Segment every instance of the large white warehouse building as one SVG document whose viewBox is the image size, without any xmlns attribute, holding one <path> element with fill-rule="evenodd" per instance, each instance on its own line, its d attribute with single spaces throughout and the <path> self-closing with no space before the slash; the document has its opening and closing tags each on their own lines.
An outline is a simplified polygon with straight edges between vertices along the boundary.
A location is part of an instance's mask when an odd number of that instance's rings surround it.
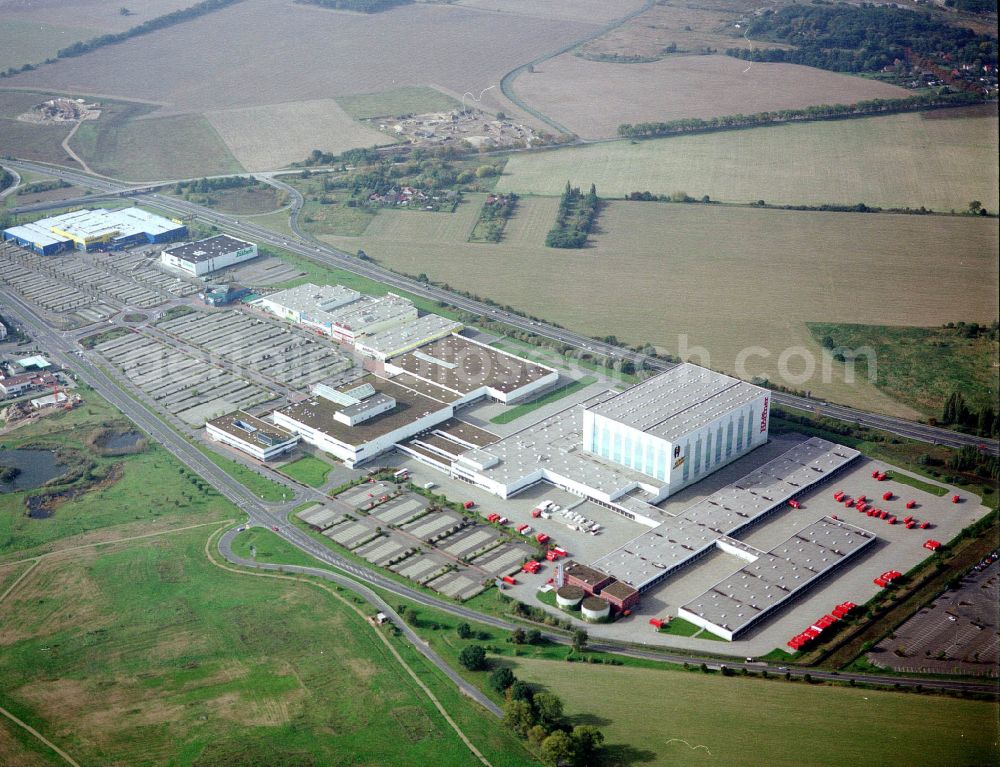
<svg viewBox="0 0 1000 767">
<path fill-rule="evenodd" d="M 167 266 L 198 277 L 253 259 L 258 255 L 256 244 L 223 234 L 209 238 L 165 249 L 161 254 L 161 262 Z"/>
</svg>

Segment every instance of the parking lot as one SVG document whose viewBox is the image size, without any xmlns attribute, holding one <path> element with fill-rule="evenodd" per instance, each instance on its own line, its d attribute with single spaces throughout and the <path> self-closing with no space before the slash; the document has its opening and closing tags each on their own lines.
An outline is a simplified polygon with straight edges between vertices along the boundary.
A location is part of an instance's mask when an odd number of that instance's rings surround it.
<svg viewBox="0 0 1000 767">
<path fill-rule="evenodd" d="M 311 385 L 321 382 L 331 384 L 338 382 L 353 368 L 353 360 L 328 341 L 287 325 L 236 311 L 207 313 L 200 312 L 162 320 L 156 324 L 157 329 L 248 371 L 291 389 L 307 390 Z"/>
<path fill-rule="evenodd" d="M 130 334 L 101 343 L 95 349 L 120 370 L 135 385 L 148 395 L 161 407 L 193 426 L 200 426 L 207 420 L 238 409 L 250 407 L 275 398 L 272 393 L 230 372 L 156 340 L 136 333 Z"/>
<path fill-rule="evenodd" d="M 948 591 L 907 621 L 866 655 L 873 664 L 896 671 L 919 673 L 945 673 L 990 676 L 997 676 L 998 651 L 1000 646 L 997 617 L 998 585 L 1000 578 L 1000 563 L 995 560 L 981 569 L 966 574 L 957 589 Z"/>
<path fill-rule="evenodd" d="M 423 496 L 406 492 L 396 495 L 401 486 L 389 482 L 361 483 L 336 497 L 343 504 L 338 511 L 331 507 L 311 508 L 298 513 L 299 518 L 327 537 L 369 561 L 452 598 L 463 600 L 481 592 L 496 578 L 519 572 L 521 564 L 534 553 L 526 544 L 508 540 L 494 528 L 451 510 L 434 510 Z"/>
</svg>

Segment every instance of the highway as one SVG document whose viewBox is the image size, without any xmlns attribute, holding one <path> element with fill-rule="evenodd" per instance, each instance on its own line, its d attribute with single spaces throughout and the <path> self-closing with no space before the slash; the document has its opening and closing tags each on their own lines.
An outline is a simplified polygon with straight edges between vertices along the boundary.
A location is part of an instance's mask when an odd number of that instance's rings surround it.
<svg viewBox="0 0 1000 767">
<path fill-rule="evenodd" d="M 374 586 L 418 604 L 510 632 L 518 626 L 510 621 L 479 613 L 464 606 L 417 591 L 340 556 L 287 521 L 289 504 L 271 505 L 262 502 L 210 460 L 193 444 L 171 428 L 144 404 L 124 392 L 117 383 L 85 356 L 76 356 L 78 347 L 72 335 L 55 331 L 37 315 L 32 307 L 11 290 L 0 285 L 0 302 L 9 318 L 15 321 L 61 366 L 72 371 L 191 470 L 197 473 L 248 516 L 249 523 L 274 529 L 280 537 L 325 565 L 347 574 L 350 578 L 318 568 L 300 568 L 293 571 L 326 578 L 350 589 L 367 600 L 376 597 L 375 605 L 392 617 L 395 613 L 367 587 Z M 800 678 L 809 673 L 815 680 L 834 680 L 883 685 L 920 686 L 931 689 L 997 693 L 997 681 L 970 681 L 869 674 L 852 674 L 725 660 L 729 668 L 768 672 L 777 675 L 787 672 Z M 719 665 L 719 658 L 656 652 L 602 641 L 587 645 L 593 649 L 634 657 L 668 662 Z M 455 671 L 410 631 L 406 636 L 424 656 L 452 679 Z M 241 565 L 263 567 L 259 564 L 239 559 L 231 552 L 232 530 L 220 542 L 220 552 L 231 562 Z M 570 640 L 564 636 L 546 633 L 545 637 L 552 642 L 568 644 Z M 480 697 L 461 685 L 464 693 L 481 702 Z"/>
<path fill-rule="evenodd" d="M 290 226 L 300 239 L 289 238 L 265 228 L 184 200 L 171 198 L 151 191 L 152 185 L 135 187 L 69 170 L 23 161 L 4 161 L 8 167 L 52 175 L 77 185 L 93 188 L 103 193 L 132 196 L 139 202 L 155 206 L 178 217 L 194 217 L 237 236 L 251 239 L 261 244 L 283 249 L 326 266 L 345 270 L 428 299 L 556 341 L 584 352 L 620 358 L 655 371 L 669 370 L 675 364 L 600 341 L 548 323 L 535 321 L 445 289 L 406 277 L 315 240 L 298 227 L 298 214 L 303 202 L 300 193 L 292 187 L 277 180 L 273 174 L 256 174 L 263 180 L 287 191 L 291 197 Z M 957 448 L 982 446 L 993 455 L 1000 455 L 1000 442 L 898 418 L 870 413 L 845 406 L 774 391 L 773 403 L 812 412 L 821 411 L 823 416 L 878 429 L 923 442 Z"/>
</svg>

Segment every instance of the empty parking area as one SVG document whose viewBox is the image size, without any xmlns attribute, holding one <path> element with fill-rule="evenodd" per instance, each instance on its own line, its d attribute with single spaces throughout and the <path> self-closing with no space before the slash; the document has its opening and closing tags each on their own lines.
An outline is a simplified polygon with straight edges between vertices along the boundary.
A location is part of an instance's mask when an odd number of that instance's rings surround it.
<svg viewBox="0 0 1000 767">
<path fill-rule="evenodd" d="M 190 314 L 161 321 L 156 325 L 159 330 L 271 380 L 293 389 L 308 389 L 311 385 L 322 382 L 330 383 L 353 367 L 353 361 L 328 341 L 283 324 L 236 311 Z"/>
<path fill-rule="evenodd" d="M 247 408 L 272 399 L 271 393 L 225 370 L 173 348 L 155 339 L 133 333 L 107 341 L 94 347 L 159 406 L 194 426 L 199 426 L 209 419 L 237 409 Z"/>
<path fill-rule="evenodd" d="M 306 509 L 297 513 L 296 516 L 311 527 L 318 531 L 323 531 L 336 524 L 345 520 L 346 516 L 343 511 L 322 505 L 317 505 L 309 509 Z"/>
<path fill-rule="evenodd" d="M 427 504 L 425 500 L 417 496 L 404 496 L 392 500 L 377 507 L 371 516 L 379 520 L 387 525 L 398 526 L 406 524 L 425 514 L 427 510 Z"/>
<path fill-rule="evenodd" d="M 383 535 L 355 549 L 355 553 L 372 563 L 376 565 L 385 567 L 402 561 L 414 552 L 415 548 L 407 546 L 397 539 Z"/>
<path fill-rule="evenodd" d="M 437 547 L 454 557 L 464 560 L 468 560 L 490 549 L 495 548 L 500 541 L 500 535 L 492 530 L 477 526 L 470 529 L 462 530 L 451 535 L 446 540 L 436 542 Z"/>
<path fill-rule="evenodd" d="M 466 600 L 483 591 L 487 584 L 465 571 L 458 570 L 446 573 L 424 584 L 446 596 L 460 600 Z"/>
<path fill-rule="evenodd" d="M 1000 563 L 994 562 L 973 570 L 962 579 L 957 589 L 947 591 L 880 642 L 867 656 L 876 665 L 896 671 L 922 673 L 946 673 L 996 676 L 1000 638 L 997 619 L 998 581 L 1000 577 Z"/>
<path fill-rule="evenodd" d="M 471 523 L 465 518 L 453 512 L 443 511 L 429 514 L 413 523 L 401 527 L 404 531 L 428 543 L 433 543 L 454 533 Z"/>
<path fill-rule="evenodd" d="M 415 552 L 415 554 L 402 562 L 388 567 L 393 571 L 400 575 L 420 584 L 425 584 L 448 570 L 453 565 L 450 561 L 439 554 L 432 552 Z"/>
<path fill-rule="evenodd" d="M 374 530 L 362 522 L 353 521 L 337 525 L 324 531 L 323 535 L 350 549 L 356 548 L 379 536 Z"/>
<path fill-rule="evenodd" d="M 471 564 L 495 578 L 514 573 L 520 571 L 522 564 L 533 556 L 533 550 L 524 544 L 505 543 L 471 560 Z"/>
<path fill-rule="evenodd" d="M 367 482 L 344 491 L 337 495 L 337 499 L 357 509 L 365 509 L 380 498 L 398 492 L 399 488 L 397 484 L 385 482 Z"/>
</svg>

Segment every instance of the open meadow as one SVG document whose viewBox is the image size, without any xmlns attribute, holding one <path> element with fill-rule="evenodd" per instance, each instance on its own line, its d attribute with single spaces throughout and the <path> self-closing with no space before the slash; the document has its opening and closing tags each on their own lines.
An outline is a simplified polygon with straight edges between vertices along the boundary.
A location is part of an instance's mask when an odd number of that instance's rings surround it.
<svg viewBox="0 0 1000 767">
<path fill-rule="evenodd" d="M 455 4 L 463 7 L 514 15 L 534 17 L 547 20 L 558 20 L 605 24 L 628 13 L 641 5 L 643 0 L 547 0 L 543 3 L 539 3 L 534 0 L 480 0 L 456 0 Z"/>
<path fill-rule="evenodd" d="M 596 724 L 605 734 L 609 757 L 620 754 L 622 763 L 630 759 L 651 767 L 683 767 L 714 764 L 753 767 L 882 767 L 891 763 L 913 767 L 948 767 L 994 763 L 997 749 L 997 707 L 995 703 L 839 687 L 813 687 L 803 682 L 767 681 L 692 672 L 609 667 L 531 659 L 514 660 L 517 677 L 538 684 L 562 697 L 571 722 Z"/>
<path fill-rule="evenodd" d="M 143 534 L 166 528 L 199 524 L 227 518 L 235 514 L 234 506 L 183 467 L 170 454 L 155 444 L 137 454 L 117 456 L 95 455 L 91 438 L 102 429 L 129 431 L 133 426 L 93 391 L 86 389 L 80 391 L 86 402 L 73 411 L 55 414 L 6 433 L 1 440 L 6 448 L 46 448 L 66 453 L 66 465 L 75 471 L 76 479 L 65 481 L 57 478 L 43 488 L 0 494 L 0 563 L 70 546 Z M 60 495 L 50 507 L 50 517 L 32 517 L 27 514 L 26 497 L 51 493 Z"/>
<path fill-rule="evenodd" d="M 482 108 L 518 113 L 496 88 L 508 70 L 598 29 L 595 23 L 440 4 L 412 4 L 376 14 L 343 13 L 287 0 L 247 0 L 189 21 L 9 78 L 4 84 L 160 104 L 155 116 L 214 113 L 211 119 L 227 139 L 233 153 L 253 167 L 284 165 L 316 148 L 327 151 L 386 142 L 385 137 L 350 123 L 335 105 L 316 101 L 360 94 L 378 94 L 408 86 L 431 87 L 460 101 L 464 92 L 483 92 Z M 135 145 L 154 152 L 156 137 L 136 130 Z M 0 132 L 0 143 L 21 155 L 19 147 Z M 178 153 L 177 162 L 198 165 L 198 159 Z"/>
<path fill-rule="evenodd" d="M 831 203 L 864 204 L 886 207 L 926 207 L 937 211 L 964 210 L 970 200 L 977 199 L 993 212 L 998 208 L 998 125 L 995 107 L 981 110 L 944 110 L 927 114 L 913 113 L 848 120 L 801 123 L 633 142 L 622 141 L 511 156 L 496 190 L 551 195 L 560 194 L 567 180 L 584 188 L 595 182 L 600 195 L 614 198 L 639 190 L 667 195 L 680 189 L 697 198 L 707 195 L 716 200 L 746 202 L 762 199 L 769 203 L 818 205 Z"/>
<path fill-rule="evenodd" d="M 205 549 L 210 530 L 205 528 L 43 560 L 0 605 L 0 704 L 44 733 L 81 763 L 135 767 L 167 764 L 212 767 L 259 764 L 274 767 L 317 767 L 353 764 L 463 767 L 476 761 L 458 736 L 376 635 L 376 630 L 332 595 L 307 584 L 223 571 L 208 561 Z M 531 762 L 512 736 L 497 728 L 491 716 L 463 701 L 424 665 L 413 664 L 472 739 L 498 767 L 519 767 Z M 400 643 L 396 648 L 408 658 L 413 653 Z"/>
<path fill-rule="evenodd" d="M 796 65 L 755 63 L 748 69 L 745 61 L 725 56 L 672 56 L 655 62 L 627 64 L 588 60 L 569 52 L 536 66 L 533 72 L 525 72 L 514 82 L 514 90 L 526 103 L 583 137 L 591 139 L 616 136 L 619 124 L 744 114 L 822 104 L 850 103 L 873 98 L 901 98 L 910 94 L 904 89 L 878 81 Z"/>
<path fill-rule="evenodd" d="M 238 162 L 250 172 L 283 167 L 306 158 L 314 148 L 335 154 L 351 148 L 391 143 L 391 139 L 378 131 L 355 121 L 332 98 L 232 109 L 205 113 L 207 118 Z"/>
<path fill-rule="evenodd" d="M 36 64 L 50 57 L 54 57 L 58 50 L 82 39 L 91 38 L 97 34 L 94 30 L 39 23 L 8 17 L 4 8 L 0 4 L 0 17 L 5 21 L 0 26 L 0 71 L 5 71 L 9 68 L 18 68 L 26 64 Z"/>
<path fill-rule="evenodd" d="M 361 237 L 325 237 L 329 242 L 351 252 L 359 248 L 386 266 L 411 275 L 421 274 L 594 336 L 614 335 L 628 343 L 650 343 L 671 354 L 686 353 L 692 361 L 813 392 L 846 403 L 911 417 L 918 414 L 862 379 L 846 384 L 843 366 L 827 359 L 830 375 L 825 381 L 822 350 L 806 322 L 842 322 L 923 326 L 961 320 L 990 323 L 997 315 L 997 228 L 994 220 L 973 218 L 779 211 L 737 207 L 614 201 L 605 205 L 588 247 L 578 250 L 549 249 L 542 246 L 558 207 L 558 198 L 524 197 L 498 246 L 465 242 L 478 207 L 469 199 L 453 214 L 418 215 L 403 211 L 381 211 Z M 736 364 L 742 350 L 759 347 L 739 371 Z M 810 376 L 803 357 L 786 349 L 800 349 L 816 363 Z"/>
<path fill-rule="evenodd" d="M 188 7 L 193 4 L 190 0 L 144 0 L 124 6 L 122 0 L 27 0 L 0 0 L 0 16 L 6 20 L 16 20 L 36 24 L 58 25 L 78 30 L 79 34 L 73 40 L 86 39 L 92 33 L 120 32 L 171 12 Z M 129 9 L 128 15 L 120 13 L 123 6 Z"/>
<path fill-rule="evenodd" d="M 52 95 L 29 91 L 7 90 L 0 88 L 0 147 L 3 147 L 3 154 L 11 154 L 26 159 L 80 167 L 67 154 L 61 144 L 71 130 L 72 125 L 39 125 L 20 121 L 15 118 L 31 109 L 36 105 L 50 98 Z"/>
<path fill-rule="evenodd" d="M 345 112 L 353 118 L 357 120 L 455 110 L 461 107 L 461 102 L 431 87 L 419 86 L 407 86 L 377 93 L 351 95 L 338 97 L 336 101 Z"/>
</svg>

